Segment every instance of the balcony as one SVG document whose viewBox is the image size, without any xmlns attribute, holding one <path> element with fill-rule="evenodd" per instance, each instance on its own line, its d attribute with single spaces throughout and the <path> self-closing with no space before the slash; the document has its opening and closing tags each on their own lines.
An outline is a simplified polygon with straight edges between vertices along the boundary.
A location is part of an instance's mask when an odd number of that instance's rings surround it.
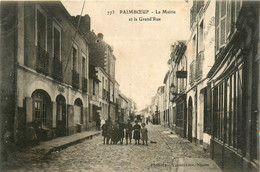
<svg viewBox="0 0 260 172">
<path fill-rule="evenodd" d="M 195 61 L 194 59 L 190 65 L 189 80 L 189 84 L 192 86 L 194 84 L 195 80 Z"/>
<path fill-rule="evenodd" d="M 72 70 L 72 86 L 75 88 L 79 89 L 79 73 L 76 72 L 78 71 Z"/>
<path fill-rule="evenodd" d="M 83 92 L 87 92 L 88 91 L 87 88 L 87 79 L 84 77 L 82 77 L 82 90 Z"/>
<path fill-rule="evenodd" d="M 39 46 L 37 46 L 36 49 L 37 54 L 36 57 L 36 71 L 40 73 L 42 73 L 46 75 L 50 74 L 49 73 L 49 56 L 48 52 Z"/>
<path fill-rule="evenodd" d="M 202 79 L 203 71 L 204 54 L 204 51 L 200 51 L 197 56 L 196 61 L 196 69 L 195 76 L 195 80 L 198 81 L 201 79 Z"/>
<path fill-rule="evenodd" d="M 62 63 L 59 59 L 60 58 L 54 57 L 53 60 L 53 78 L 59 80 L 57 81 L 62 81 L 63 79 Z"/>
</svg>

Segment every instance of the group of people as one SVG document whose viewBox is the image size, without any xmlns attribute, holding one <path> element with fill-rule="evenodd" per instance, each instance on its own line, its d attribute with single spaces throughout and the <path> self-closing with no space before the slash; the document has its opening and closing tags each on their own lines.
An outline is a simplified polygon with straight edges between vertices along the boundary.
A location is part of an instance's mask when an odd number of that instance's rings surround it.
<svg viewBox="0 0 260 172">
<path fill-rule="evenodd" d="M 128 145 L 128 139 L 131 145 L 132 143 L 132 132 L 133 134 L 133 138 L 135 141 L 135 145 L 138 144 L 139 146 L 140 142 L 140 138 L 142 141 L 144 146 L 145 142 L 147 146 L 148 144 L 148 131 L 146 127 L 145 128 L 145 123 L 141 123 L 142 127 L 139 125 L 137 120 L 135 121 L 135 125 L 132 125 L 130 119 L 128 119 L 127 123 L 121 122 L 116 121 L 114 125 L 111 120 L 107 120 L 106 119 L 105 124 L 102 125 L 102 135 L 104 138 L 103 142 L 107 144 L 117 144 L 119 141 L 121 145 L 122 144 L 123 144 L 124 137 L 126 140 L 126 145 Z"/>
</svg>

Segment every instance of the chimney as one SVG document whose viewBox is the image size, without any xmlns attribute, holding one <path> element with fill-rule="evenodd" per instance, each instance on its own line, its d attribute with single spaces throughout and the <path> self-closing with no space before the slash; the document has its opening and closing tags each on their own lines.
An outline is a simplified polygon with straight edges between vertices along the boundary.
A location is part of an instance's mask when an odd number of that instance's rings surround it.
<svg viewBox="0 0 260 172">
<path fill-rule="evenodd" d="M 102 33 L 98 33 L 97 36 L 99 39 L 99 40 L 103 40 L 103 34 Z"/>
<path fill-rule="evenodd" d="M 84 32 L 89 32 L 91 27 L 91 20 L 89 15 L 87 13 L 86 15 L 81 17 L 80 26 L 81 30 Z M 77 22 L 79 18 L 79 16 L 80 15 L 76 16 Z"/>
</svg>

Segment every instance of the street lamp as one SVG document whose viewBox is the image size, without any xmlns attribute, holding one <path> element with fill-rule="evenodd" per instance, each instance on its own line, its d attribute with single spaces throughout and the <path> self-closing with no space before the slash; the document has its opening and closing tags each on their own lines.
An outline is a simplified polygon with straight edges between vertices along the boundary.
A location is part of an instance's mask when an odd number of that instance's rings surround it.
<svg viewBox="0 0 260 172">
<path fill-rule="evenodd" d="M 172 83 L 170 87 L 170 90 L 171 94 L 176 96 L 180 94 L 176 93 L 175 94 L 175 90 L 176 86 Z"/>
<path fill-rule="evenodd" d="M 176 86 L 172 83 L 170 87 L 170 91 L 173 95 L 174 93 L 174 91 Z"/>
</svg>

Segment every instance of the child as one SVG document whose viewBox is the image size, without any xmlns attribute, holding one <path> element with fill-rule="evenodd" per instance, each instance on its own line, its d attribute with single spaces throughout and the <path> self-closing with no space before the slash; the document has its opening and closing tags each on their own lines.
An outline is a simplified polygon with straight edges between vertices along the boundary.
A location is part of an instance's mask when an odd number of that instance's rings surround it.
<svg viewBox="0 0 260 172">
<path fill-rule="evenodd" d="M 138 146 L 140 143 L 139 144 L 140 136 L 140 132 L 141 126 L 139 125 L 137 120 L 134 122 L 136 123 L 133 127 L 134 132 L 135 146 L 137 143 L 138 140 Z"/>
<path fill-rule="evenodd" d="M 142 123 L 141 133 L 142 137 L 143 144 L 144 146 L 144 141 L 146 141 L 146 145 L 148 146 L 148 142 L 147 144 L 148 138 L 148 131 L 146 127 L 145 128 L 145 123 Z"/>
</svg>

